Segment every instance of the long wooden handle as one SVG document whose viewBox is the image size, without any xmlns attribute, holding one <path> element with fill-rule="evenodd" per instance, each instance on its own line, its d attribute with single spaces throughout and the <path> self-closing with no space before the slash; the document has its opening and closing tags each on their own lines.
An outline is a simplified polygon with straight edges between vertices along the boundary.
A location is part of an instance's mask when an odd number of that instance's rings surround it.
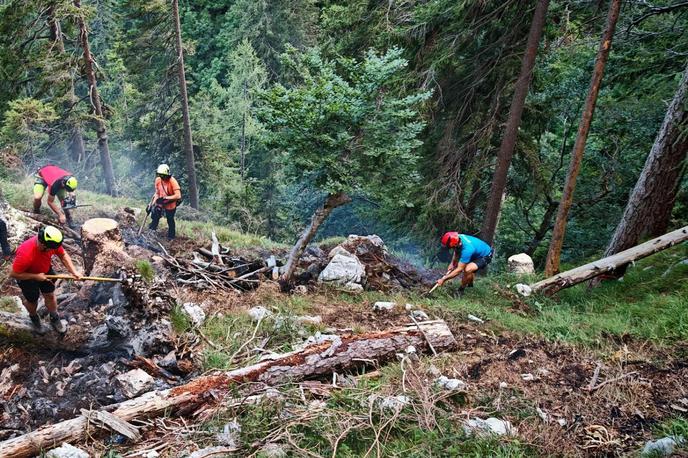
<svg viewBox="0 0 688 458">
<path fill-rule="evenodd" d="M 91 281 L 112 282 L 121 282 L 123 279 L 104 277 L 82 277 L 78 280 L 70 275 L 46 275 L 46 278 L 51 279 L 60 279 L 78 281 Z"/>
</svg>

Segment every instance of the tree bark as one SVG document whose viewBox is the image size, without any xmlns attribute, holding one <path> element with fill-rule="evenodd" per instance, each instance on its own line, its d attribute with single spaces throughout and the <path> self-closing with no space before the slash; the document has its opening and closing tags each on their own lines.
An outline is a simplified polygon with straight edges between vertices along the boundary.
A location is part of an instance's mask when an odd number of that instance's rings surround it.
<svg viewBox="0 0 688 458">
<path fill-rule="evenodd" d="M 620 11 L 621 0 L 611 0 L 608 13 L 607 24 L 597 55 L 592 78 L 573 150 L 569 169 L 559 206 L 547 257 L 545 271 L 547 275 L 553 275 L 559 271 L 560 257 L 564 239 L 568 214 L 572 204 L 577 179 L 580 169 L 590 127 L 592 122 L 595 106 L 606 64 L 611 49 L 612 41 Z"/>
<path fill-rule="evenodd" d="M 66 56 L 60 23 L 55 14 L 55 5 L 51 4 L 48 13 L 48 21 L 51 32 L 51 39 L 57 51 L 57 54 L 63 58 L 67 57 Z M 71 158 L 76 162 L 81 161 L 85 156 L 85 149 L 83 137 L 80 127 L 74 123 L 68 145 Z M 75 94 L 73 76 L 70 70 L 70 76 L 67 85 L 67 95 L 64 107 L 65 111 L 70 111 L 77 102 Z"/>
<path fill-rule="evenodd" d="M 559 274 L 529 286 L 532 292 L 541 292 L 547 295 L 552 295 L 561 290 L 603 274 L 611 272 L 634 261 L 648 256 L 688 240 L 688 226 L 677 230 L 613 255 Z"/>
<path fill-rule="evenodd" d="M 666 231 L 676 198 L 688 151 L 688 67 L 687 65 L 677 91 L 666 113 L 664 120 L 638 180 L 630 196 L 622 217 L 613 235 L 605 254 L 607 256 L 620 252 L 636 244 L 644 236 L 656 236 Z"/>
<path fill-rule="evenodd" d="M 88 31 L 83 17 L 79 14 L 76 19 L 80 34 L 80 41 L 83 49 L 84 61 L 84 66 L 89 86 L 90 99 L 95 113 L 96 123 L 96 130 L 100 155 L 100 159 L 107 193 L 112 196 L 116 196 L 117 192 L 115 184 L 113 168 L 109 149 L 107 131 L 100 98 L 98 93 L 96 76 L 93 66 L 93 58 L 90 51 L 90 47 L 88 39 Z M 80 9 L 81 0 L 74 0 L 73 4 L 76 8 Z"/>
<path fill-rule="evenodd" d="M 544 26 L 549 0 L 540 0 L 536 7 L 531 25 L 521 69 L 516 85 L 504 134 L 498 154 L 487 206 L 481 232 L 481 239 L 492 246 L 498 221 L 509 168 L 512 159 L 525 102 L 532 77 L 532 73 L 535 63 L 537 51 Z"/>
<path fill-rule="evenodd" d="M 306 228 L 294 246 L 291 251 L 285 267 L 285 272 L 281 280 L 286 284 L 290 283 L 299 260 L 305 249 L 317 232 L 318 228 L 327 218 L 335 208 L 351 202 L 351 198 L 343 192 L 339 192 L 334 194 L 330 194 L 326 199 L 323 205 L 315 211 L 312 217 L 310 225 Z"/>
<path fill-rule="evenodd" d="M 178 2 L 178 0 L 172 0 L 173 12 L 175 25 L 177 56 L 177 66 L 180 89 L 181 105 L 182 111 L 184 144 L 186 168 L 188 183 L 188 192 L 190 205 L 195 209 L 199 209 L 199 202 L 192 137 L 190 122 L 188 96 L 186 83 L 180 20 Z"/>
<path fill-rule="evenodd" d="M 184 385 L 161 391 L 152 391 L 127 401 L 103 408 L 122 421 L 129 422 L 136 419 L 149 418 L 161 415 L 191 413 L 201 405 L 221 402 L 232 387 L 245 382 L 261 382 L 272 385 L 318 377 L 371 364 L 393 360 L 397 352 L 404 352 L 411 344 L 420 352 L 428 352 L 431 346 L 436 350 L 447 350 L 457 345 L 455 339 L 445 321 L 430 321 L 388 330 L 356 335 L 345 335 L 334 341 L 315 344 L 302 349 L 268 359 L 247 367 L 197 378 Z M 0 457 L 24 458 L 34 456 L 64 442 L 76 443 L 98 433 L 83 414 L 73 419 L 42 427 L 37 430 L 0 443 Z"/>
</svg>

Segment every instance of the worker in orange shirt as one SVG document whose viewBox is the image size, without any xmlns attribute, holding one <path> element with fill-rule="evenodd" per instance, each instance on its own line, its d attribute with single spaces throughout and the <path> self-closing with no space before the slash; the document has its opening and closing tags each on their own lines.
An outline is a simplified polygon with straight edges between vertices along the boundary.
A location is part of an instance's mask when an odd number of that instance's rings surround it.
<svg viewBox="0 0 688 458">
<path fill-rule="evenodd" d="M 166 164 L 160 164 L 157 169 L 155 183 L 155 193 L 147 209 L 151 214 L 151 222 L 148 229 L 157 230 L 160 219 L 165 215 L 168 225 L 168 239 L 171 240 L 175 238 L 176 234 L 176 227 L 174 218 L 177 206 L 181 198 L 181 193 L 179 184 L 175 178 L 171 175 L 169 166 Z"/>
</svg>

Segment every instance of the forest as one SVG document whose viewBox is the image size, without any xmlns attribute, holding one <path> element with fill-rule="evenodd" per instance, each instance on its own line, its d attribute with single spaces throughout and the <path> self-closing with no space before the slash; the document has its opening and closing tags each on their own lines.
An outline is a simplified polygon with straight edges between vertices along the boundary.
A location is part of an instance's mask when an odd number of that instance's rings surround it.
<svg viewBox="0 0 688 458">
<path fill-rule="evenodd" d="M 40 336 L 26 322 L 39 312 L 24 304 L 9 261 L 3 266 L 0 306 L 0 407 L 0 456 L 36 456 L 63 442 L 87 443 L 86 456 L 636 456 L 668 456 L 688 445 L 687 301 L 688 291 L 688 2 L 681 0 L 32 0 L 0 0 L 0 205 L 13 248 L 47 224 L 62 228 L 67 252 L 94 283 L 58 279 L 56 296 L 68 334 Z M 54 164 L 78 178 L 79 201 L 68 226 L 29 202 L 35 173 Z M 145 229 L 163 163 L 180 186 L 176 240 Z M 479 238 L 489 247 L 487 274 L 473 277 L 448 239 L 454 232 Z M 76 379 L 77 368 L 96 367 L 114 380 L 133 368 L 153 377 L 144 389 L 110 387 L 106 378 Z M 351 277 L 343 281 L 329 270 L 337 258 L 350 256 Z M 108 440 L 87 437 L 91 423 L 108 432 Z M 471 431 L 496 429 L 488 420 L 499 421 L 505 432 L 485 436 Z M 51 348 L 35 354 L 22 347 L 27 340 Z M 523 253 L 529 265 L 521 272 L 513 255 Z M 462 281 L 448 281 L 458 261 Z M 157 412 L 144 421 L 140 411 Z"/>
</svg>

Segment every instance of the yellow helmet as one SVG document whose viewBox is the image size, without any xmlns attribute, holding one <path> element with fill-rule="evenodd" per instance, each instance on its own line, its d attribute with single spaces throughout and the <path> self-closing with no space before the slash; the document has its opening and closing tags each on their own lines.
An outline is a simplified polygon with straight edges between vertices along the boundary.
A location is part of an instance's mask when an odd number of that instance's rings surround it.
<svg viewBox="0 0 688 458">
<path fill-rule="evenodd" d="M 165 175 L 167 176 L 171 175 L 170 171 L 170 167 L 166 164 L 160 164 L 157 169 L 157 171 L 156 173 L 160 175 Z"/>
<path fill-rule="evenodd" d="M 38 237 L 39 241 L 49 248 L 55 249 L 60 247 L 63 241 L 63 235 L 60 230 L 53 226 L 47 225 L 48 226 L 41 227 L 38 233 Z"/>
<path fill-rule="evenodd" d="M 67 176 L 64 182 L 65 187 L 67 191 L 72 192 L 77 188 L 78 184 L 76 177 L 72 176 Z"/>
</svg>

